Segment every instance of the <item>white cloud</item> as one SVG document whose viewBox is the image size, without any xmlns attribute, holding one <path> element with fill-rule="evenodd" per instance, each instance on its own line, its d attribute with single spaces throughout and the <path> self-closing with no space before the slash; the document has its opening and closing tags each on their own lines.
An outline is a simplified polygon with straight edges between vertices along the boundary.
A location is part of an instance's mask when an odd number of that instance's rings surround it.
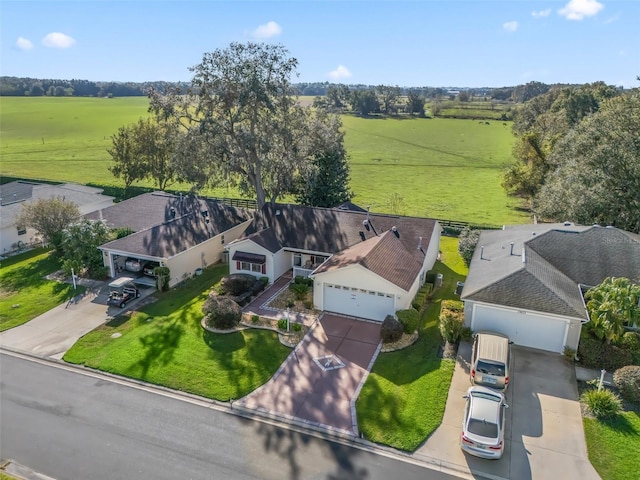
<svg viewBox="0 0 640 480">
<path fill-rule="evenodd" d="M 509 32 L 515 32 L 518 28 L 518 22 L 516 21 L 509 21 L 502 24 L 503 29 Z"/>
<path fill-rule="evenodd" d="M 57 32 L 53 32 L 48 34 L 43 38 L 42 43 L 45 47 L 54 48 L 69 48 L 75 43 L 75 39 L 63 33 Z"/>
<path fill-rule="evenodd" d="M 33 45 L 31 41 L 27 39 L 20 36 L 17 40 L 15 46 L 19 49 L 24 51 L 29 50 L 33 48 Z"/>
<path fill-rule="evenodd" d="M 600 10 L 604 9 L 604 5 L 596 0 L 570 0 L 566 6 L 558 11 L 559 15 L 563 16 L 570 20 L 582 20 L 586 17 L 595 16 Z"/>
<path fill-rule="evenodd" d="M 531 13 L 534 18 L 543 18 L 549 16 L 552 10 L 553 9 L 549 8 L 545 10 L 536 11 L 532 11 L 532 13 Z"/>
<path fill-rule="evenodd" d="M 267 23 L 259 26 L 254 30 L 252 34 L 254 38 L 259 39 L 267 39 L 281 34 L 282 30 L 280 26 L 275 21 L 270 21 Z"/>
<path fill-rule="evenodd" d="M 330 72 L 329 72 L 328 76 L 333 80 L 340 80 L 351 77 L 352 75 L 348 68 L 342 65 L 339 65 L 336 69 Z"/>
</svg>

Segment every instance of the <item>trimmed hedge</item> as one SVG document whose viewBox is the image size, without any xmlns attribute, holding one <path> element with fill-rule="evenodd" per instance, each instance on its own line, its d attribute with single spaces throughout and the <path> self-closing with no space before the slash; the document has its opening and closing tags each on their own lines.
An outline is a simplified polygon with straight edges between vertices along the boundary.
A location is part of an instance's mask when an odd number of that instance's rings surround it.
<svg viewBox="0 0 640 480">
<path fill-rule="evenodd" d="M 416 309 L 412 308 L 413 309 L 400 310 L 395 313 L 398 319 L 403 326 L 405 334 L 411 334 L 418 329 L 418 326 L 420 318 L 420 314 Z"/>
<path fill-rule="evenodd" d="M 413 301 L 412 302 L 412 306 L 415 310 L 420 311 L 424 306 L 427 302 L 433 289 L 433 283 L 425 283 L 417 293 Z"/>
<path fill-rule="evenodd" d="M 220 283 L 220 292 L 226 294 L 237 296 L 249 291 L 253 288 L 256 279 L 257 278 L 250 274 L 236 273 L 225 276 Z"/>
</svg>

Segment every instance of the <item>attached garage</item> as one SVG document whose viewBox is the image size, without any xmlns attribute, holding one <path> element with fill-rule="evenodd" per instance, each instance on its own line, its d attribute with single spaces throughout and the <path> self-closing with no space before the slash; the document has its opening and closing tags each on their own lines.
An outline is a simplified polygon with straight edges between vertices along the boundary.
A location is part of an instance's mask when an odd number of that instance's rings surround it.
<svg viewBox="0 0 640 480">
<path fill-rule="evenodd" d="M 499 308 L 486 305 L 474 304 L 472 310 L 471 330 L 476 331 L 486 330 L 506 334 L 515 344 L 538 349 L 562 353 L 566 343 L 570 320 L 557 317 L 547 316 L 528 311 Z"/>
<path fill-rule="evenodd" d="M 383 321 L 387 314 L 393 314 L 395 311 L 395 296 L 389 293 L 365 290 L 353 287 L 330 284 L 325 283 L 323 295 L 324 301 L 324 310 L 378 321 Z"/>
</svg>

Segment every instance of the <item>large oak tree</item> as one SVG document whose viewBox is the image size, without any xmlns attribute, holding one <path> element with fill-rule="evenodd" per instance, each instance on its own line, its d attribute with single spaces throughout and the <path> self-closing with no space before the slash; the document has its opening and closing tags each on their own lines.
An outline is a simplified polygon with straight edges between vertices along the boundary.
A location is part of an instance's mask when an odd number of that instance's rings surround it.
<svg viewBox="0 0 640 480">
<path fill-rule="evenodd" d="M 179 177 L 199 188 L 209 185 L 223 184 L 240 187 L 241 193 L 255 195 L 259 207 L 295 190 L 296 178 L 310 174 L 312 161 L 319 153 L 342 141 L 338 122 L 327 122 L 319 132 L 315 127 L 319 118 L 312 110 L 299 106 L 290 78 L 296 73 L 297 62 L 282 45 L 250 43 L 231 43 L 227 48 L 204 54 L 202 62 L 191 69 L 194 74 L 190 91 L 164 94 L 151 91 L 151 110 L 163 119 L 178 121 L 186 133 L 186 141 L 181 148 L 182 154 L 177 159 Z"/>
</svg>

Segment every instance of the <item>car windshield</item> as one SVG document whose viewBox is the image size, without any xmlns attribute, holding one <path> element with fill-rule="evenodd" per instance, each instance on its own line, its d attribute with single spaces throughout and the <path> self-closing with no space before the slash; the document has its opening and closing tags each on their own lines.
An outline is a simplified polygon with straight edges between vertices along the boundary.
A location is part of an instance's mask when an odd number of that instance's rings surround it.
<svg viewBox="0 0 640 480">
<path fill-rule="evenodd" d="M 468 424 L 467 428 L 470 433 L 484 437 L 489 438 L 498 438 L 498 425 L 494 423 L 486 422 L 485 420 L 481 419 L 470 418 Z"/>
<path fill-rule="evenodd" d="M 477 364 L 477 371 L 482 374 L 486 374 L 496 376 L 505 376 L 505 366 L 502 364 L 497 364 L 479 360 Z"/>
</svg>

